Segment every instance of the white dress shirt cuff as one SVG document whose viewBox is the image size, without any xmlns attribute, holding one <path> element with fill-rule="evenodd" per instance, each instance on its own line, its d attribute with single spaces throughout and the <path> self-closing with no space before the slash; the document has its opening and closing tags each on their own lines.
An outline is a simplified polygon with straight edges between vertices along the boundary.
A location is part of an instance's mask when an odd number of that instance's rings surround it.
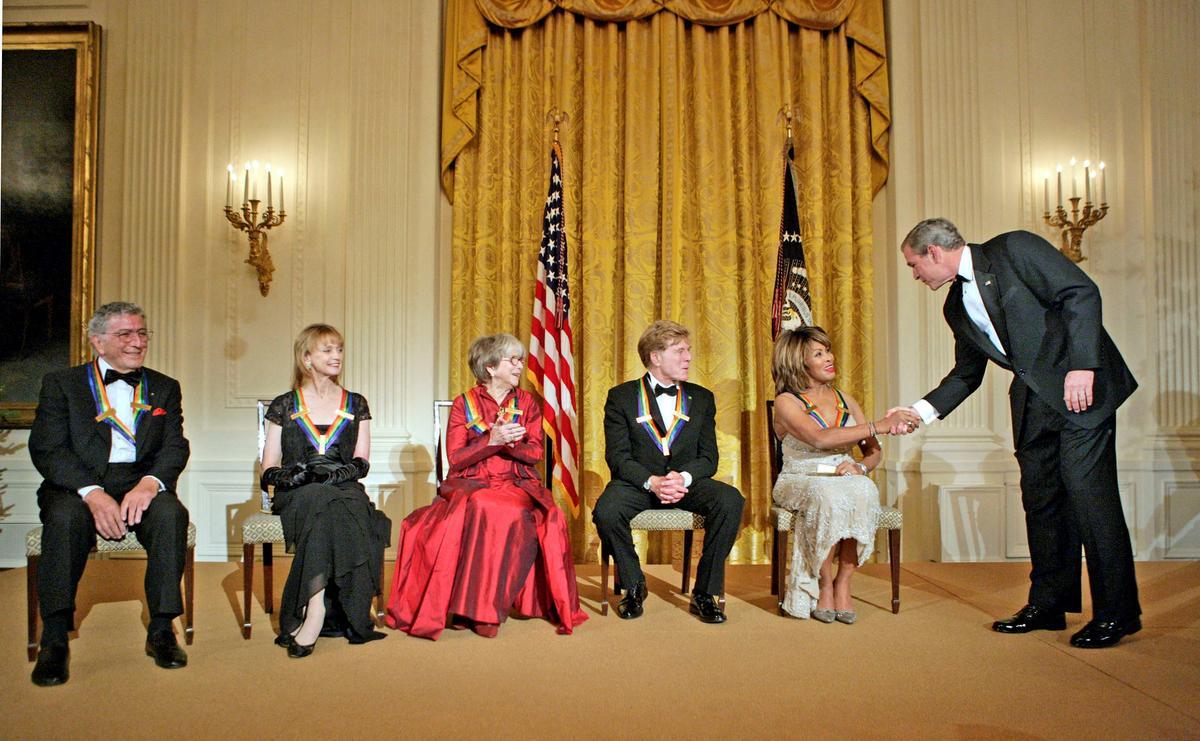
<svg viewBox="0 0 1200 741">
<path fill-rule="evenodd" d="M 938 412 L 929 402 L 924 399 L 920 399 L 912 404 L 912 408 L 921 417 L 923 424 L 928 425 L 939 418 Z"/>
<path fill-rule="evenodd" d="M 686 471 L 682 471 L 681 474 L 685 488 L 690 488 L 692 481 L 692 477 L 690 473 Z"/>
<path fill-rule="evenodd" d="M 81 488 L 77 490 L 81 498 L 86 497 L 90 492 L 103 488 L 97 485 L 90 485 Z"/>
</svg>

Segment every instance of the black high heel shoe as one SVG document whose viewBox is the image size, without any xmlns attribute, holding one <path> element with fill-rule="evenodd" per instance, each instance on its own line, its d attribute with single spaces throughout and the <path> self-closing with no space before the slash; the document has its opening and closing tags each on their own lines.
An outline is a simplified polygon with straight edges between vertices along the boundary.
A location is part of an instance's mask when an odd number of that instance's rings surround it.
<svg viewBox="0 0 1200 741">
<path fill-rule="evenodd" d="M 287 648 L 294 644 L 295 640 L 294 635 L 287 633 L 280 633 L 274 640 L 275 645 L 282 647 Z"/>
<path fill-rule="evenodd" d="M 309 645 L 304 645 L 297 642 L 293 639 L 291 643 L 287 647 L 287 654 L 289 658 L 294 658 L 298 659 L 307 657 L 313 653 L 315 649 L 316 641 Z"/>
</svg>

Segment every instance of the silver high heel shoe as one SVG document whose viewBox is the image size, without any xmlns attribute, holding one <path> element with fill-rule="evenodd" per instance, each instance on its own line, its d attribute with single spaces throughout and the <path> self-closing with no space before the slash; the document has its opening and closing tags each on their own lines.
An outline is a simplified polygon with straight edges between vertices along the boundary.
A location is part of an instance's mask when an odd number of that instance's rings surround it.
<svg viewBox="0 0 1200 741">
<path fill-rule="evenodd" d="M 814 608 L 811 612 L 811 616 L 818 621 L 828 624 L 833 622 L 837 617 L 837 613 L 834 609 L 818 608 Z"/>
<path fill-rule="evenodd" d="M 856 620 L 856 612 L 852 610 L 837 610 L 835 613 L 835 619 L 839 622 L 849 625 L 854 624 Z"/>
</svg>

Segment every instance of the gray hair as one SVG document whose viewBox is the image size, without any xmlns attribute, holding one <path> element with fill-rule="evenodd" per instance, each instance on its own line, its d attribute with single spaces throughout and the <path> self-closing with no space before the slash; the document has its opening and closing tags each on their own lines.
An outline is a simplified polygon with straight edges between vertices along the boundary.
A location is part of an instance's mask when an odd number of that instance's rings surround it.
<svg viewBox="0 0 1200 741">
<path fill-rule="evenodd" d="M 967 244 L 954 224 L 945 218 L 937 217 L 923 220 L 913 227 L 903 241 L 901 247 L 907 246 L 914 253 L 918 255 L 927 255 L 929 245 L 936 245 L 946 250 L 956 250 Z"/>
<path fill-rule="evenodd" d="M 100 336 L 106 332 L 109 320 L 115 316 L 128 315 L 140 316 L 145 320 L 145 312 L 138 304 L 127 302 L 118 301 L 105 304 L 98 308 L 87 324 L 87 333 L 88 337 Z"/>
<path fill-rule="evenodd" d="M 501 333 L 478 338 L 471 345 L 468 352 L 468 360 L 471 371 L 477 380 L 481 383 L 487 383 L 490 379 L 486 368 L 498 366 L 502 359 L 516 355 L 525 358 L 525 349 L 521 342 L 513 335 L 505 333 Z"/>
</svg>

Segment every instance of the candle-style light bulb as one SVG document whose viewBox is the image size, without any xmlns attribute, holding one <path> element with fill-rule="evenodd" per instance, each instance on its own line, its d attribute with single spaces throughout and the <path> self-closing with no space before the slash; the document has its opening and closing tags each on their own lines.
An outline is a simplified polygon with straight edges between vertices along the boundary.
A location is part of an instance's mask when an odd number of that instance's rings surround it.
<svg viewBox="0 0 1200 741">
<path fill-rule="evenodd" d="M 1107 204 L 1106 191 L 1105 163 L 1101 160 L 1098 165 L 1100 172 L 1100 179 L 1101 201 L 1102 204 Z"/>
<path fill-rule="evenodd" d="M 233 167 L 232 163 L 228 163 L 226 168 L 229 175 L 226 179 L 227 189 L 226 187 L 225 202 L 225 207 L 228 209 L 230 205 L 232 182 L 231 181 L 233 171 Z"/>
<path fill-rule="evenodd" d="M 1056 167 L 1057 191 L 1057 207 L 1061 208 L 1063 204 L 1062 197 L 1062 182 L 1061 184 L 1063 168 L 1061 164 L 1057 164 Z"/>
<path fill-rule="evenodd" d="M 244 168 L 243 189 L 243 207 L 247 206 L 250 198 L 249 191 L 249 186 L 251 163 L 247 161 Z"/>
<path fill-rule="evenodd" d="M 252 187 L 252 200 L 258 200 L 257 191 L 258 174 L 259 164 L 259 160 L 252 160 L 252 168 L 254 177 L 254 181 Z"/>
<path fill-rule="evenodd" d="M 284 185 L 283 181 L 284 177 L 284 172 L 281 168 L 278 172 L 280 196 L 280 213 L 283 214 L 285 210 L 284 203 Z"/>
<path fill-rule="evenodd" d="M 267 206 L 269 210 L 272 205 L 272 193 L 271 170 L 271 166 L 269 162 L 265 164 L 265 169 L 267 176 Z"/>
<path fill-rule="evenodd" d="M 1073 198 L 1077 197 L 1076 166 L 1077 162 L 1075 157 L 1072 157 L 1069 162 L 1071 169 L 1071 195 Z"/>
<path fill-rule="evenodd" d="M 1047 171 L 1042 171 L 1041 173 L 1043 180 L 1044 212 L 1048 213 L 1049 211 L 1048 187 L 1049 175 Z"/>
</svg>

